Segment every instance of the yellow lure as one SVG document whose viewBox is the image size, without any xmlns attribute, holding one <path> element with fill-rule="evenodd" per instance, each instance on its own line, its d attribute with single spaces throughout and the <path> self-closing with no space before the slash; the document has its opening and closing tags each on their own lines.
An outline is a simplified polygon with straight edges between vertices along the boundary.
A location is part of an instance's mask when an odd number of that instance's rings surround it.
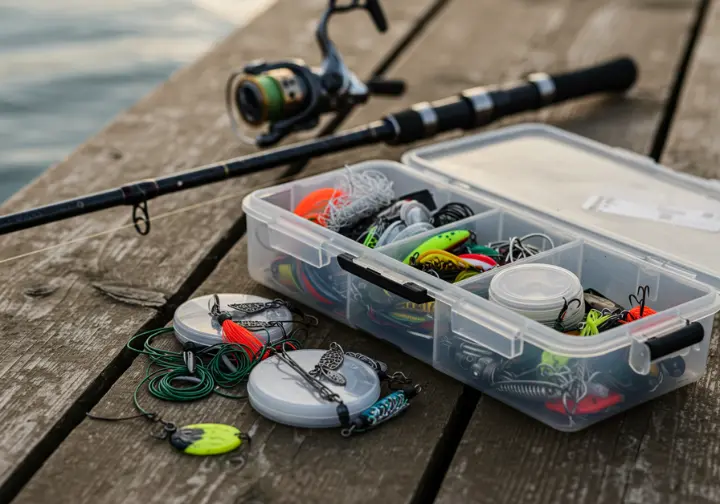
<svg viewBox="0 0 720 504">
<path fill-rule="evenodd" d="M 238 448 L 246 437 L 240 430 L 232 426 L 223 424 L 209 424 L 195 424 L 182 427 L 171 434 L 169 441 L 173 447 L 186 454 L 202 456 L 215 455 L 226 453 L 234 450 Z"/>
<path fill-rule="evenodd" d="M 421 244 L 406 257 L 403 262 L 410 265 L 412 258 L 416 259 L 429 250 L 452 250 L 469 240 L 471 236 L 470 231 L 464 230 L 453 230 L 432 237 Z"/>
<path fill-rule="evenodd" d="M 400 304 L 400 307 L 406 310 L 415 311 L 420 311 L 429 314 L 434 314 L 434 301 L 422 304 L 417 304 L 410 302 L 404 302 Z"/>
<path fill-rule="evenodd" d="M 566 356 L 557 355 L 547 351 L 543 351 L 541 358 L 542 363 L 552 367 L 557 368 L 567 365 L 570 359 Z"/>
</svg>

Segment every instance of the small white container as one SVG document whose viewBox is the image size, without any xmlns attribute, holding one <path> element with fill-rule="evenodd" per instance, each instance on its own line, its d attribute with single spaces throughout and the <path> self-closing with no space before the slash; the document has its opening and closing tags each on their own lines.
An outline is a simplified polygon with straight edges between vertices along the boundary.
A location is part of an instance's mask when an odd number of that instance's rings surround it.
<svg viewBox="0 0 720 504">
<path fill-rule="evenodd" d="M 242 203 L 248 218 L 249 273 L 256 281 L 346 324 L 386 340 L 449 375 L 528 414 L 556 429 L 572 432 L 699 379 L 705 372 L 714 314 L 720 310 L 720 255 L 715 244 L 720 243 L 720 189 L 656 164 L 651 158 L 607 146 L 547 125 L 525 124 L 424 147 L 405 154 L 402 163 L 379 160 L 352 165 L 349 170 L 379 170 L 391 180 L 398 196 L 427 188 L 439 207 L 452 201 L 468 204 L 475 212 L 473 217 L 373 250 L 291 213 L 302 197 L 318 188 L 336 185 L 346 168 L 253 192 Z M 629 309 L 628 296 L 647 284 L 651 290 L 646 304 L 658 313 L 590 337 L 569 336 L 488 298 L 493 277 L 525 264 L 561 266 L 578 278 L 583 289 L 593 288 Z M 455 229 L 471 230 L 483 243 L 539 232 L 550 236 L 555 248 L 544 242 L 540 253 L 452 285 L 401 262 L 405 257 L 429 236 Z M 571 368 L 573 373 L 548 377 L 543 363 L 548 355 Z M 529 377 L 547 383 L 542 391 L 518 382 Z"/>
<path fill-rule="evenodd" d="M 578 277 L 567 269 L 552 265 L 536 264 L 519 264 L 512 268 L 506 268 L 493 277 L 489 290 L 489 300 L 519 313 L 533 320 L 552 326 L 567 302 L 569 306 L 563 320 L 566 325 L 574 327 L 584 320 L 585 306 L 583 296 L 583 288 Z M 578 299 L 578 303 L 569 303 Z"/>
<path fill-rule="evenodd" d="M 251 372 L 247 386 L 248 396 L 252 407 L 265 417 L 282 424 L 305 428 L 318 428 L 337 427 L 341 425 L 337 412 L 338 403 L 321 399 L 319 392 L 315 389 L 287 363 L 276 356 L 272 356 L 259 363 Z M 353 419 L 376 402 L 381 394 L 380 382 L 376 371 L 357 359 L 346 355 L 342 365 L 336 370 L 346 378 L 346 385 L 338 385 L 320 377 L 321 382 L 332 392 L 338 395 L 348 409 L 349 417 Z M 326 351 L 317 349 L 304 349 L 287 353 L 304 371 L 310 372 Z"/>
</svg>

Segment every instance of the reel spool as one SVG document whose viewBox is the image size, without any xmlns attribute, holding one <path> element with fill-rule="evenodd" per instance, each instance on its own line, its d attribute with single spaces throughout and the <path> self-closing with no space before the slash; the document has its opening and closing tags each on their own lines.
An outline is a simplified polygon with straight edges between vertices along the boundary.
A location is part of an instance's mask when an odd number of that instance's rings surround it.
<svg viewBox="0 0 720 504">
<path fill-rule="evenodd" d="M 173 326 L 177 340 L 183 345 L 189 343 L 205 347 L 223 343 L 222 334 L 222 327 L 216 318 L 210 315 L 208 306 L 214 295 L 207 295 L 186 301 L 174 311 Z M 287 307 L 283 306 L 265 310 L 255 314 L 239 314 L 233 317 L 233 321 L 239 322 L 246 321 L 284 321 L 284 327 L 270 327 L 253 333 L 264 343 L 272 343 L 280 340 L 294 328 L 293 319 L 293 315 Z M 258 296 L 242 294 L 218 294 L 220 311 L 233 311 L 229 308 L 229 304 L 264 303 L 270 302 L 273 300 Z"/>
<path fill-rule="evenodd" d="M 364 83 L 348 69 L 338 51 L 328 35 L 328 21 L 333 14 L 360 9 L 366 9 L 379 32 L 387 31 L 387 21 L 378 0 L 352 0 L 344 2 L 330 0 L 328 8 L 321 18 L 316 31 L 316 37 L 324 59 L 319 69 L 309 67 L 304 61 L 298 59 L 275 62 L 254 62 L 230 76 L 226 89 L 226 104 L 233 129 L 243 141 L 262 147 L 274 145 L 293 132 L 313 129 L 317 126 L 322 115 L 347 109 L 358 104 L 365 103 L 371 94 L 397 96 L 404 92 L 404 82 L 397 80 L 374 79 Z M 256 128 L 268 125 L 267 130 L 252 139 L 240 130 L 240 123 Z"/>
</svg>

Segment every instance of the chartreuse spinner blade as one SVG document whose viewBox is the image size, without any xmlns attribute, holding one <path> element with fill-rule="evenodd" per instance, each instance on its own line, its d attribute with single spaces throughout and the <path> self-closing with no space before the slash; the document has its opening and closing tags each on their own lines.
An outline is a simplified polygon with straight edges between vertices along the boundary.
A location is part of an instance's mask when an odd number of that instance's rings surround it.
<svg viewBox="0 0 720 504">
<path fill-rule="evenodd" d="M 172 446 L 183 453 L 200 456 L 218 455 L 230 452 L 240 447 L 243 441 L 249 442 L 249 438 L 238 429 L 230 425 L 206 423 L 188 425 L 177 429 L 169 435 L 169 441 Z"/>
</svg>

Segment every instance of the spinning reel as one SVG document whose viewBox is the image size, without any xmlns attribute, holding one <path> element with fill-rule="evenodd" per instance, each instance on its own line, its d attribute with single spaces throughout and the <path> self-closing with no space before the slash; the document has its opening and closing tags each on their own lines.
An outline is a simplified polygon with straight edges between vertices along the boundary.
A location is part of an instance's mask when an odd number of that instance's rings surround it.
<svg viewBox="0 0 720 504">
<path fill-rule="evenodd" d="M 387 32 L 387 21 L 378 0 L 352 0 L 348 1 L 330 0 L 327 10 L 323 13 L 316 30 L 316 38 L 324 59 L 320 68 L 310 68 L 301 60 L 270 62 L 253 62 L 229 78 L 226 90 L 226 103 L 233 128 L 241 139 L 262 148 L 274 145 L 293 132 L 314 129 L 318 124 L 321 116 L 328 113 L 346 110 L 355 105 L 365 103 L 371 94 L 397 96 L 403 94 L 405 86 L 403 81 L 376 78 L 364 83 L 345 65 L 340 54 L 328 35 L 328 23 L 331 15 L 365 8 L 379 32 Z M 241 122 L 253 127 L 260 127 L 267 124 L 268 128 L 253 140 L 244 135 L 238 126 Z"/>
</svg>

